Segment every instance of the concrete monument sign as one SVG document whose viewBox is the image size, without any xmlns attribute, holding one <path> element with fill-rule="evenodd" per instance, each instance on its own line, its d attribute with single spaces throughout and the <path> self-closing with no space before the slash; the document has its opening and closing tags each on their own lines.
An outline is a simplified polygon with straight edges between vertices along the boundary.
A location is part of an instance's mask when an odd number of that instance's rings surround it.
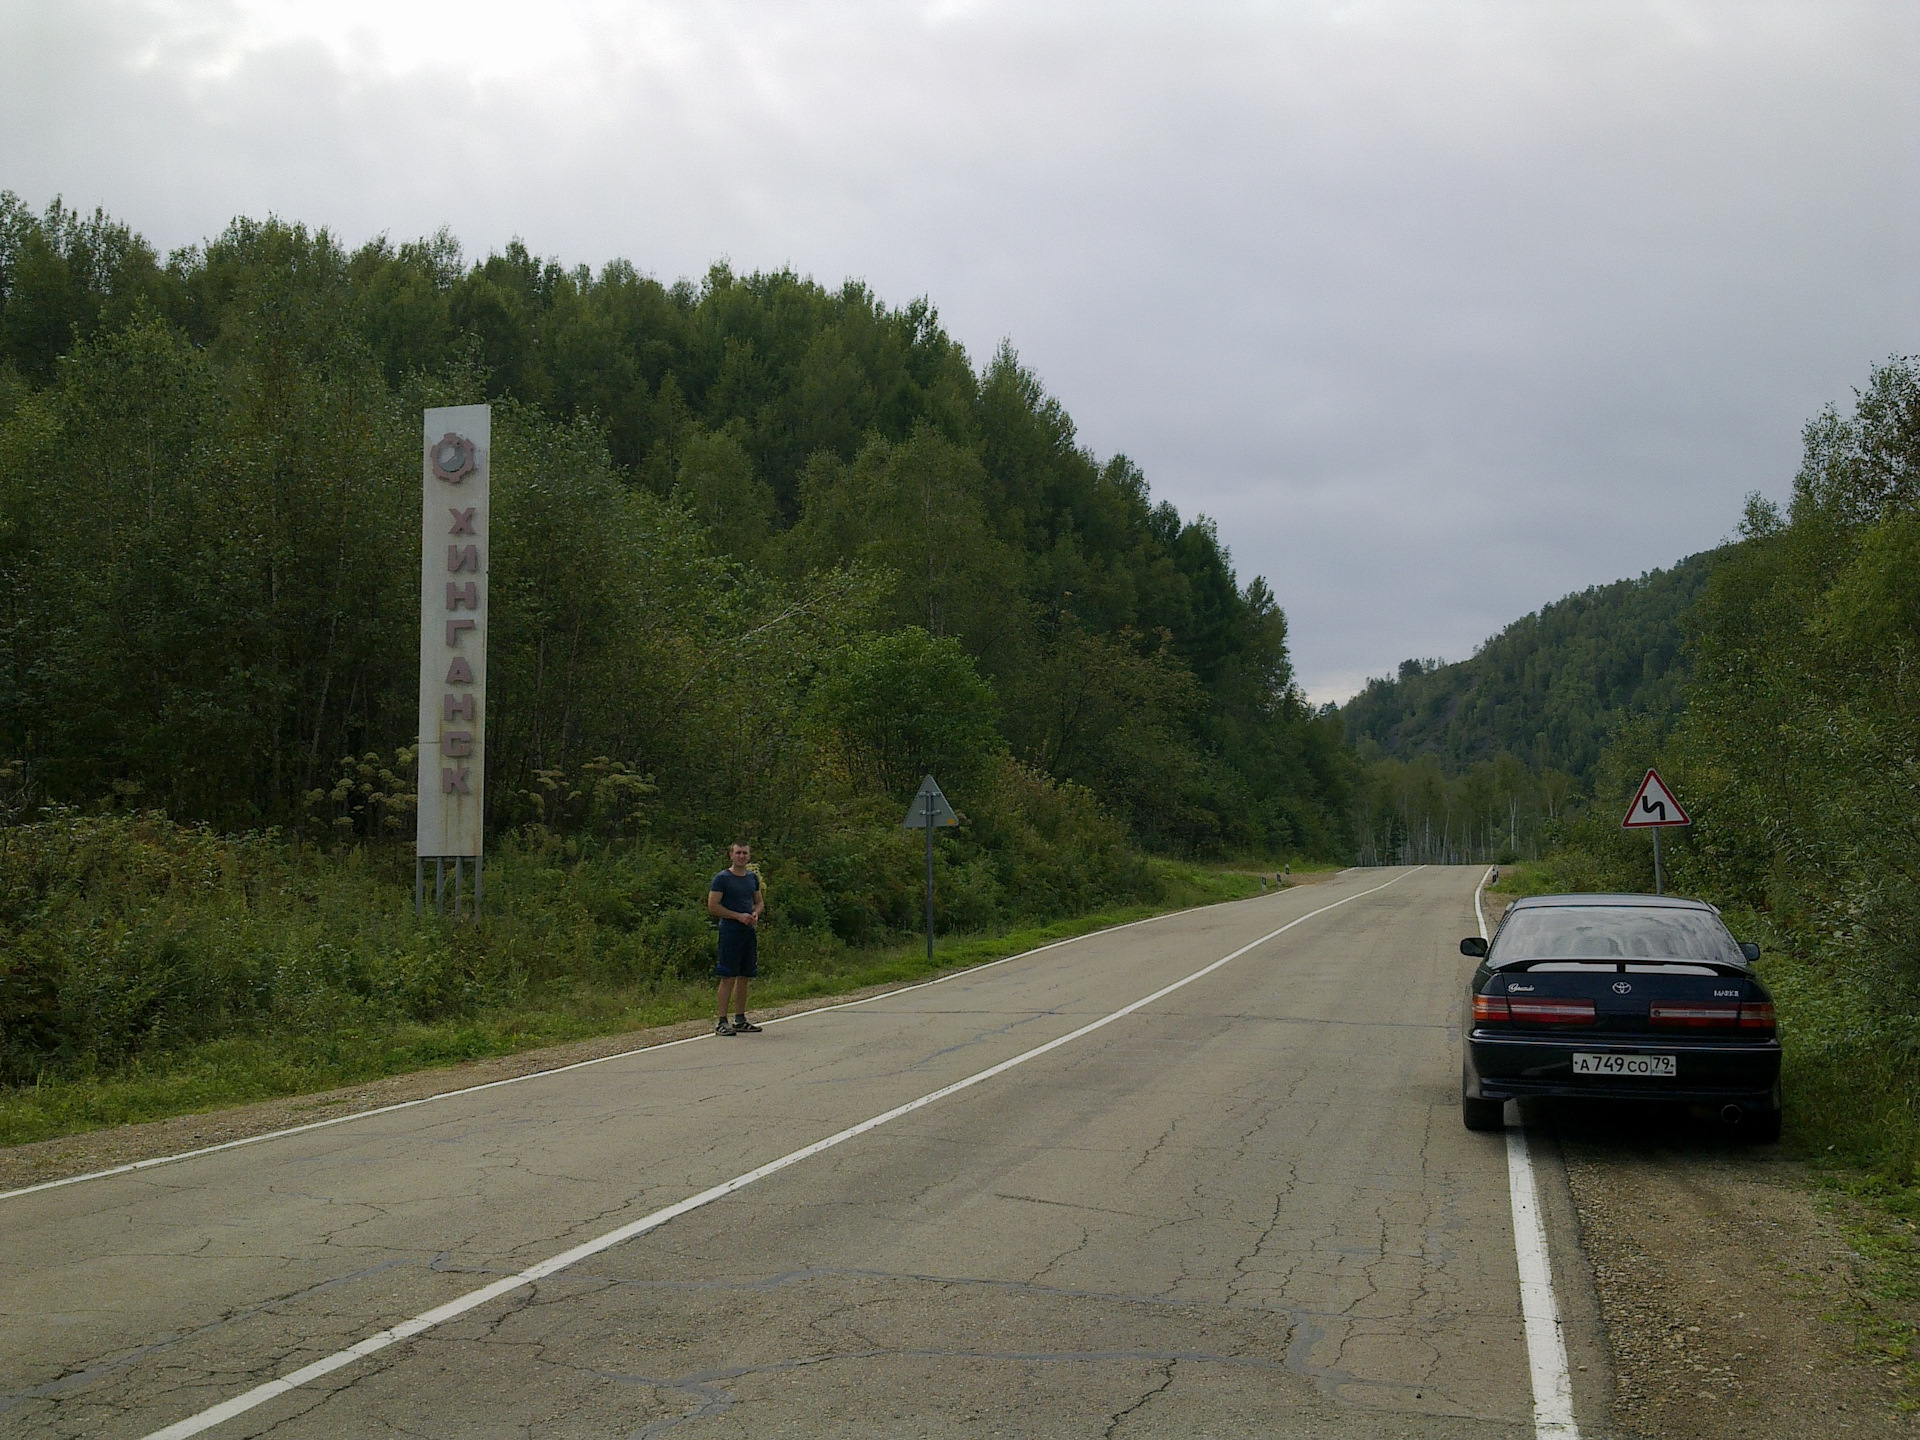
<svg viewBox="0 0 1920 1440">
<path fill-rule="evenodd" d="M 423 478 L 417 855 L 422 859 L 456 859 L 473 858 L 477 883 L 483 836 L 490 449 L 489 405 L 426 409 L 423 440 Z M 457 878 L 454 910 L 459 911 Z"/>
</svg>

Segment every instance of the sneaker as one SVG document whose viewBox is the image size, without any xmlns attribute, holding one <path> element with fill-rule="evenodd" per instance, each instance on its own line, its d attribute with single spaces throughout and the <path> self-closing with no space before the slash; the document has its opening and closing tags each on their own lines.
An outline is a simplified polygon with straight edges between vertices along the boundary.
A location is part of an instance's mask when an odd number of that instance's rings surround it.
<svg viewBox="0 0 1920 1440">
<path fill-rule="evenodd" d="M 735 1034 L 762 1033 L 762 1027 L 752 1023 L 744 1017 L 736 1017 L 732 1023 L 732 1027 Z"/>
<path fill-rule="evenodd" d="M 735 1029 L 727 1019 L 723 1018 L 717 1022 L 714 1032 L 715 1035 L 724 1037 L 735 1035 Z"/>
</svg>

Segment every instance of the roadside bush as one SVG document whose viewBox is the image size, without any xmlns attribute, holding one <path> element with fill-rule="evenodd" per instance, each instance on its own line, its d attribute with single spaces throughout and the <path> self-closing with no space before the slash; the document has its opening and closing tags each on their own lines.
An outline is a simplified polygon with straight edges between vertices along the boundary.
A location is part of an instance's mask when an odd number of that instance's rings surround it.
<svg viewBox="0 0 1920 1440">
<path fill-rule="evenodd" d="M 1149 902 L 1161 898 L 1161 884 L 1147 861 L 1128 845 L 1124 827 L 1101 809 L 1092 792 L 1071 782 L 1061 782 L 1003 755 L 990 764 L 977 816 L 978 842 L 987 852 L 997 854 L 1002 877 L 1018 877 L 1018 890 L 1009 892 L 1011 911 L 1022 916 L 1083 913 L 1108 896 Z"/>
<path fill-rule="evenodd" d="M 227 837 L 153 813 L 57 813 L 0 832 L 0 1084 L 150 1062 L 231 1036 L 302 1037 L 324 1045 L 334 1032 L 368 1033 L 531 1007 L 601 991 L 660 997 L 709 981 L 715 938 L 704 900 L 719 848 L 698 857 L 659 843 L 558 835 L 537 824 L 497 841 L 487 861 L 487 921 L 482 929 L 412 912 L 413 857 L 403 844 L 324 848 L 266 832 Z M 966 825 L 937 835 L 936 924 L 943 932 L 1078 915 L 1108 904 L 1158 899 L 1164 886 L 1086 789 L 1056 782 L 1001 754 L 984 760 Z M 765 976 L 834 975 L 857 951 L 921 931 L 924 836 L 900 828 L 893 800 L 851 802 L 848 822 L 762 860 L 770 907 L 760 955 Z"/>
</svg>

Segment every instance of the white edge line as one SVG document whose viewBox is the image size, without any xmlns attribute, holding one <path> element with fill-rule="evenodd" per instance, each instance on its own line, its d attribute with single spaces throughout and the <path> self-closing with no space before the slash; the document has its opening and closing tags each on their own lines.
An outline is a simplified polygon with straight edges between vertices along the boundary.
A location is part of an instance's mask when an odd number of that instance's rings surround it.
<svg viewBox="0 0 1920 1440">
<path fill-rule="evenodd" d="M 1415 866 L 1389 880 L 1298 917 L 1192 973 L 1085 1025 L 948 1085 L 830 1135 L 711 1188 L 656 1211 L 364 1339 L 351 1346 L 150 1434 L 144 1440 L 185 1440 L 370 1355 L 469 1312 L 501 1296 L 559 1272 L 812 1157 L 949 1096 L 989 1080 L 1120 1020 L 1212 973 L 1307 920 L 1398 883 L 1425 866 Z"/>
<path fill-rule="evenodd" d="M 1510 1200 L 1523 1320 L 1533 1398 L 1535 1436 L 1557 1440 L 1578 1440 L 1579 1434 L 1574 1415 L 1570 1376 L 1546 1235 L 1539 1211 L 1537 1188 L 1523 1126 L 1505 1131 Z M 1489 869 L 1474 892 L 1475 915 L 1482 939 L 1489 938 L 1480 896 L 1492 874 Z"/>
<path fill-rule="evenodd" d="M 647 1053 L 714 1038 L 708 1033 L 639 1046 L 578 1062 L 481 1083 L 198 1148 L 34 1184 L 0 1192 L 0 1201 L 116 1176 L 354 1122 L 483 1091 L 565 1073 Z M 1213 901 L 1067 937 L 1022 952 L 954 970 L 933 979 L 889 989 L 860 999 L 819 1006 L 766 1021 L 771 1025 L 862 1005 L 941 983 L 1076 942 L 1234 902 Z"/>
</svg>

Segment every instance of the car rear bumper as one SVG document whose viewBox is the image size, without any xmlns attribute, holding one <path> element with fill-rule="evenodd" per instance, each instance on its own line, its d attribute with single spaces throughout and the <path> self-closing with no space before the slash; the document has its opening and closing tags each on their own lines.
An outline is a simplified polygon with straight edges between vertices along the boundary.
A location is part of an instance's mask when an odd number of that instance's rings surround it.
<svg viewBox="0 0 1920 1440">
<path fill-rule="evenodd" d="M 1512 1037 L 1473 1031 L 1467 1039 L 1464 1090 L 1469 1097 L 1489 1099 L 1548 1097 L 1668 1101 L 1682 1103 L 1736 1103 L 1761 1106 L 1777 1105 L 1781 1054 L 1777 1041 L 1737 1042 L 1578 1039 L 1564 1035 Z M 1574 1054 L 1675 1055 L 1677 1075 L 1669 1078 L 1576 1075 L 1573 1071 Z"/>
</svg>

